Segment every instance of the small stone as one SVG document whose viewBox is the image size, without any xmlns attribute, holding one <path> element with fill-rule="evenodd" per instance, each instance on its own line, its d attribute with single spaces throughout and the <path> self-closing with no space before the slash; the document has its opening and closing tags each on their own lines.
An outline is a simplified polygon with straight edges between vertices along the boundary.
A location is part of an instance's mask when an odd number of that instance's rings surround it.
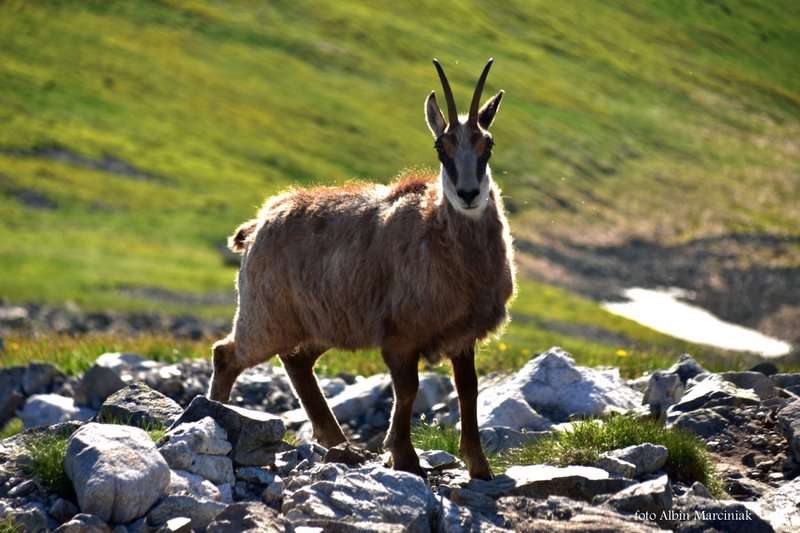
<svg viewBox="0 0 800 533">
<path fill-rule="evenodd" d="M 272 483 L 264 489 L 261 496 L 264 503 L 271 504 L 280 504 L 284 498 L 285 484 L 283 480 L 279 477 L 276 477 Z"/>
<path fill-rule="evenodd" d="M 224 501 L 221 490 L 213 483 L 196 474 L 180 470 L 172 470 L 170 484 L 168 488 L 168 494 L 173 495 L 187 495 L 218 501 Z"/>
<path fill-rule="evenodd" d="M 158 530 L 158 533 L 193 533 L 191 519 L 187 517 L 177 517 L 169 520 Z"/>
<path fill-rule="evenodd" d="M 182 414 L 183 410 L 175 401 L 152 389 L 143 383 L 138 382 L 129 385 L 112 394 L 103 402 L 98 415 L 100 421 L 122 423 L 147 429 L 154 427 L 168 427 Z"/>
<path fill-rule="evenodd" d="M 347 442 L 344 442 L 333 447 L 328 450 L 323 459 L 323 463 L 341 463 L 350 466 L 357 466 L 375 458 L 375 454 L 366 450 L 353 445 Z"/>
<path fill-rule="evenodd" d="M 47 520 L 44 512 L 35 506 L 27 506 L 22 509 L 13 510 L 9 513 L 15 525 L 21 528 L 25 533 L 43 533 L 47 531 Z"/>
<path fill-rule="evenodd" d="M 610 473 L 619 475 L 626 478 L 634 478 L 636 475 L 636 466 L 629 462 L 615 457 L 602 454 L 593 465 Z"/>
<path fill-rule="evenodd" d="M 263 504 L 251 502 L 246 503 L 242 502 L 230 505 L 214 519 L 207 529 L 207 533 L 282 533 L 293 530 L 290 524 L 274 510 Z M 297 527 L 296 531 L 301 530 Z"/>
<path fill-rule="evenodd" d="M 600 455 L 616 458 L 634 465 L 636 477 L 641 477 L 657 471 L 663 467 L 666 462 L 668 455 L 668 450 L 665 446 L 648 443 L 635 445 L 620 449 L 613 450 Z"/>
<path fill-rule="evenodd" d="M 48 511 L 48 514 L 56 520 L 60 524 L 66 522 L 76 515 L 79 511 L 77 507 L 71 502 L 63 498 L 57 498 Z"/>
<path fill-rule="evenodd" d="M 612 495 L 605 503 L 616 510 L 625 513 L 654 513 L 658 515 L 672 507 L 672 489 L 668 478 L 666 474 L 655 479 L 634 485 Z"/>
<path fill-rule="evenodd" d="M 742 456 L 741 461 L 742 464 L 749 467 L 756 467 L 756 457 L 759 455 L 755 452 L 748 452 Z"/>
<path fill-rule="evenodd" d="M 28 479 L 16 485 L 8 491 L 8 496 L 12 498 L 20 497 L 24 497 L 34 492 L 37 488 L 36 483 L 32 479 Z"/>
<path fill-rule="evenodd" d="M 261 467 L 251 466 L 241 467 L 236 469 L 236 479 L 258 484 L 267 485 L 273 482 L 275 478 L 275 474 Z"/>
<path fill-rule="evenodd" d="M 188 517 L 191 521 L 192 528 L 199 531 L 205 530 L 210 522 L 221 512 L 226 508 L 226 504 L 219 502 L 187 496 L 167 496 L 147 513 L 147 523 L 153 526 L 160 526 L 166 524 L 169 519 L 180 517 Z"/>
<path fill-rule="evenodd" d="M 702 498 L 712 499 L 713 497 L 710 492 L 705 485 L 698 481 L 696 481 L 691 485 L 690 490 L 694 496 Z"/>
<path fill-rule="evenodd" d="M 73 518 L 56 529 L 54 533 L 112 533 L 111 527 L 103 520 L 97 516 L 89 514 L 76 514 Z"/>
<path fill-rule="evenodd" d="M 458 466 L 459 461 L 458 458 L 447 452 L 442 450 L 425 450 L 418 454 L 422 468 L 429 470 L 441 470 Z"/>
</svg>

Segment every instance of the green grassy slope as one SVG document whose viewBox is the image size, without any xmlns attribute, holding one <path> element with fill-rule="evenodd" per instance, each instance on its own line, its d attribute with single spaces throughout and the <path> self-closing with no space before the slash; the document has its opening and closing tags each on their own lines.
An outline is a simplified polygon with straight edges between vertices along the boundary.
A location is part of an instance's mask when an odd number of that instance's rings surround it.
<svg viewBox="0 0 800 533">
<path fill-rule="evenodd" d="M 0 295 L 12 301 L 76 302 L 87 308 L 155 309 L 214 315 L 230 313 L 230 307 L 214 303 L 231 290 L 234 269 L 224 266 L 218 248 L 235 225 L 252 215 L 263 197 L 291 184 L 331 183 L 357 178 L 386 181 L 404 168 L 434 165 L 432 142 L 423 121 L 422 102 L 431 88 L 440 91 L 430 57 L 442 59 L 462 107 L 467 105 L 476 76 L 489 54 L 497 60 L 486 91 L 507 90 L 496 124 L 493 169 L 514 214 L 514 230 L 520 237 L 542 231 L 579 235 L 656 235 L 679 240 L 717 232 L 747 231 L 800 235 L 798 124 L 800 114 L 799 5 L 795 2 L 510 2 L 492 8 L 481 2 L 430 3 L 297 2 L 97 1 L 4 2 L 0 6 Z M 542 305 L 543 286 L 524 284 L 517 307 L 536 306 L 534 315 L 567 313 L 565 323 L 580 319 L 604 330 L 612 318 L 587 301 L 576 307 L 565 292 Z M 507 335 L 534 350 L 571 339 L 590 352 L 613 353 L 616 343 L 607 336 L 587 342 L 538 319 L 514 325 Z M 194 305 L 168 294 L 192 294 L 209 305 Z M 628 337 L 652 335 L 640 327 Z M 669 341 L 648 336 L 652 346 Z M 126 165 L 98 164 L 111 158 Z"/>
</svg>

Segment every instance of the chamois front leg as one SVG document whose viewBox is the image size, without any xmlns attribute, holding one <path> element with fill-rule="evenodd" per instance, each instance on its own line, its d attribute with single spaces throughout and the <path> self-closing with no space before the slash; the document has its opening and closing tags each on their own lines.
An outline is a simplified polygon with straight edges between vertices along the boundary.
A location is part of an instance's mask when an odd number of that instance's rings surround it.
<svg viewBox="0 0 800 533">
<path fill-rule="evenodd" d="M 347 440 L 329 406 L 319 386 L 313 367 L 317 359 L 326 350 L 322 349 L 301 351 L 286 355 L 280 354 L 279 356 L 290 379 L 292 386 L 312 425 L 315 438 L 324 446 L 330 448 Z"/>
<path fill-rule="evenodd" d="M 424 473 L 420 466 L 418 457 L 411 442 L 411 421 L 414 402 L 419 388 L 418 371 L 418 363 L 419 357 L 418 353 L 402 354 L 391 353 L 383 350 L 383 358 L 390 370 L 394 394 L 394 401 L 389 430 L 384 441 L 384 447 L 390 451 L 392 458 L 392 465 L 394 469 L 409 472 L 424 477 Z"/>
<path fill-rule="evenodd" d="M 474 362 L 474 346 L 451 358 L 453 364 L 455 383 L 458 395 L 461 423 L 460 452 L 466 463 L 471 477 L 489 480 L 493 477 L 490 467 L 483 450 L 480 438 L 477 420 L 477 408 L 478 382 Z"/>
<path fill-rule="evenodd" d="M 228 402 L 233 385 L 244 368 L 238 363 L 236 352 L 236 345 L 231 335 L 214 343 L 212 351 L 213 355 L 213 374 L 211 380 L 209 395 L 210 399 L 221 402 Z"/>
</svg>

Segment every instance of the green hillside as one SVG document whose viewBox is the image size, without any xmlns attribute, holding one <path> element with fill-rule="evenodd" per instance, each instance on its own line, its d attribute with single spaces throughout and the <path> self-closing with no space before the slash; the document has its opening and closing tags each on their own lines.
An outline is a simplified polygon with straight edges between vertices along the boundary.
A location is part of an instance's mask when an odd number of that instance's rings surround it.
<svg viewBox="0 0 800 533">
<path fill-rule="evenodd" d="M 63 1 L 33 2 L 0 0 L 0 295 L 11 302 L 76 302 L 84 308 L 153 309 L 213 316 L 228 315 L 234 268 L 225 265 L 219 250 L 230 230 L 253 213 L 264 197 L 291 184 L 335 183 L 354 178 L 386 181 L 406 167 L 433 167 L 435 156 L 421 106 L 430 89 L 440 90 L 430 58 L 442 59 L 462 108 L 466 106 L 479 70 L 489 55 L 497 59 L 485 91 L 507 90 L 494 128 L 496 147 L 492 166 L 513 214 L 514 233 L 523 241 L 544 235 L 619 240 L 645 235 L 672 242 L 738 232 L 800 237 L 800 4 L 794 1 L 508 2 L 492 6 L 484 2 L 335 2 Z M 550 299 L 540 296 L 551 289 L 529 282 L 521 290 L 518 316 L 541 317 L 516 323 L 508 335 L 522 343 L 568 343 L 582 335 L 555 330 L 540 318 L 552 315 L 615 331 L 649 346 L 681 346 L 621 319 L 616 323 L 592 303 L 560 292 Z M 593 337 L 593 351 L 611 354 L 620 342 Z M 784 264 L 800 266 L 800 244 L 794 244 Z M 536 261 L 522 256 L 523 273 L 535 273 Z"/>
</svg>

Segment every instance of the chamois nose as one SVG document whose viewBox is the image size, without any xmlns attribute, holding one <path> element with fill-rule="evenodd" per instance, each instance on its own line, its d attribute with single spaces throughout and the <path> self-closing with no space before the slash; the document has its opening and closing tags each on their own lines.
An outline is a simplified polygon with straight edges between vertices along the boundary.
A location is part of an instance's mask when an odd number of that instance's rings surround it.
<svg viewBox="0 0 800 533">
<path fill-rule="evenodd" d="M 479 189 L 463 190 L 465 189 L 458 189 L 457 192 L 458 196 L 463 199 L 467 206 L 471 205 L 473 200 L 478 196 L 480 192 Z"/>
</svg>

